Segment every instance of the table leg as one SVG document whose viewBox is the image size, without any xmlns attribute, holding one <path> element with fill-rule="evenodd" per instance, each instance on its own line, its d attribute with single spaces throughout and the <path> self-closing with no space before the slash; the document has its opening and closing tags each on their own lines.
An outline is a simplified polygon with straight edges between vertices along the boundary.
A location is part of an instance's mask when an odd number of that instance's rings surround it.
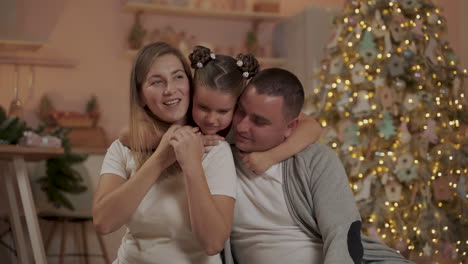
<svg viewBox="0 0 468 264">
<path fill-rule="evenodd" d="M 26 163 L 22 157 L 15 157 L 13 161 L 17 176 L 18 185 L 20 194 L 23 204 L 23 209 L 24 207 L 26 221 L 29 233 L 35 261 L 36 264 L 42 264 L 47 262 L 38 221 L 37 214 L 34 202 L 32 195 L 30 183 L 27 173 Z"/>
<path fill-rule="evenodd" d="M 26 245 L 25 238 L 22 225 L 22 222 L 19 211 L 20 205 L 17 200 L 14 181 L 10 165 L 10 163 L 2 163 L 4 169 L 4 174 L 5 184 L 7 195 L 10 214 L 10 224 L 13 229 L 13 233 L 15 240 L 15 247 L 17 252 L 19 263 L 28 263 L 28 253 Z"/>
</svg>

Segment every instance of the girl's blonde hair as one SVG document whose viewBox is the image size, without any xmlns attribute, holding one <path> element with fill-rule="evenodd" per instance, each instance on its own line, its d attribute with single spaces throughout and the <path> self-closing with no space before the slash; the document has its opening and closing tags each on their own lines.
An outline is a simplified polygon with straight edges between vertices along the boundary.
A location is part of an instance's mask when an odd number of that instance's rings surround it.
<svg viewBox="0 0 468 264">
<path fill-rule="evenodd" d="M 130 139 L 130 147 L 138 170 L 142 165 L 151 155 L 154 150 L 147 147 L 148 141 L 147 131 L 152 131 L 158 142 L 171 124 L 163 121 L 153 114 L 149 108 L 143 104 L 142 86 L 153 63 L 162 56 L 170 54 L 176 56 L 182 64 L 186 75 L 189 81 L 190 93 L 192 95 L 192 78 L 190 68 L 184 57 L 180 51 L 166 43 L 162 42 L 155 42 L 147 45 L 140 50 L 134 62 L 132 69 L 130 83 L 130 129 L 129 133 Z M 191 121 L 191 115 L 188 113 L 188 121 Z M 191 109 L 191 102 L 188 108 Z"/>
</svg>

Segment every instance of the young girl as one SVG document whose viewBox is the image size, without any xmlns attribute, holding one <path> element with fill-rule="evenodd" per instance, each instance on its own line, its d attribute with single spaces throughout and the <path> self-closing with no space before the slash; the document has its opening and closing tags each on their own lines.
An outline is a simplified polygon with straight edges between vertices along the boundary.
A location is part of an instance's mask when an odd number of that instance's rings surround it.
<svg viewBox="0 0 468 264">
<path fill-rule="evenodd" d="M 227 144 L 220 144 L 203 157 L 203 142 L 196 129 L 186 125 L 189 121 L 187 114 L 191 99 L 191 74 L 190 69 L 179 51 L 164 43 L 153 43 L 143 48 L 138 55 L 132 69 L 130 91 L 130 123 L 128 149 L 118 140 L 114 141 L 107 151 L 93 202 L 93 222 L 97 231 L 102 234 L 110 233 L 125 225 L 127 229 L 114 263 L 222 263 L 219 254 L 230 233 L 234 206 L 236 179 L 235 169 L 231 151 Z M 149 127 L 157 140 L 154 151 L 148 148 L 148 139 L 145 135 Z"/>
<path fill-rule="evenodd" d="M 201 46 L 197 46 L 189 57 L 191 65 L 194 70 L 194 91 L 192 111 L 193 119 L 204 135 L 215 135 L 210 138 L 208 145 L 216 143 L 212 141 L 221 140 L 228 134 L 238 98 L 241 94 L 251 78 L 258 72 L 259 65 L 254 56 L 249 54 L 245 55 L 239 54 L 237 60 L 229 56 L 220 55 L 212 53 L 208 48 Z M 243 156 L 244 162 L 251 170 L 258 174 L 265 172 L 271 166 L 299 152 L 304 148 L 317 140 L 321 132 L 321 127 L 314 119 L 302 113 L 300 119 L 299 126 L 293 135 L 287 139 L 285 143 L 280 145 L 272 150 L 260 153 L 251 153 Z"/>
</svg>

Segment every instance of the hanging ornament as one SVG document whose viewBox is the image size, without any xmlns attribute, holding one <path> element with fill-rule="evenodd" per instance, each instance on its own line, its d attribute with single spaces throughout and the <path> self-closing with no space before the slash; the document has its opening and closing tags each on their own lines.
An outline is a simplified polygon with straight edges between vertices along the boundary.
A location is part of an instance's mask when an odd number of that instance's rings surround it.
<svg viewBox="0 0 468 264">
<path fill-rule="evenodd" d="M 415 25 L 412 29 L 411 32 L 415 37 L 417 39 L 422 40 L 424 38 L 424 34 L 422 30 L 422 28 L 423 24 L 421 20 L 417 20 L 415 21 Z"/>
<path fill-rule="evenodd" d="M 327 46 L 328 49 L 332 49 L 336 47 L 338 43 L 338 40 L 341 35 L 344 25 L 342 24 L 339 25 L 338 25 L 337 29 L 331 36 L 329 40 L 329 42 Z"/>
<path fill-rule="evenodd" d="M 459 177 L 459 182 L 458 182 L 456 190 L 461 199 L 466 200 L 468 199 L 467 192 L 468 188 L 468 184 L 464 175 L 463 175 Z"/>
<path fill-rule="evenodd" d="M 348 24 L 346 25 L 353 27 L 357 25 L 358 19 L 356 16 L 352 15 L 348 17 Z"/>
<path fill-rule="evenodd" d="M 341 112 L 345 111 L 345 106 L 349 103 L 349 99 L 351 95 L 351 91 L 349 90 L 344 92 L 343 93 L 342 97 L 336 104 L 337 108 L 339 112 Z"/>
<path fill-rule="evenodd" d="M 403 56 L 405 59 L 405 60 L 409 62 L 413 60 L 414 56 L 413 50 L 412 52 L 410 49 L 405 49 L 403 52 Z"/>
<path fill-rule="evenodd" d="M 400 125 L 399 129 L 400 133 L 399 140 L 404 144 L 406 144 L 410 142 L 412 137 L 408 130 L 407 123 L 408 122 L 402 122 Z"/>
<path fill-rule="evenodd" d="M 420 71 L 422 70 L 415 70 L 413 74 L 414 80 L 420 83 L 423 83 L 425 80 L 425 75 Z"/>
<path fill-rule="evenodd" d="M 391 53 L 393 48 L 392 41 L 390 36 L 390 32 L 388 31 L 386 31 L 384 35 L 384 40 L 385 52 L 386 54 Z"/>
<path fill-rule="evenodd" d="M 436 13 L 432 12 L 432 14 L 431 12 L 427 18 L 428 23 L 432 25 L 435 25 L 439 19 L 439 17 Z"/>
<path fill-rule="evenodd" d="M 399 43 L 400 42 L 403 40 L 404 32 L 401 26 L 404 20 L 404 18 L 401 14 L 397 13 L 395 13 L 392 21 L 390 24 L 390 30 L 391 36 L 395 42 Z"/>
<path fill-rule="evenodd" d="M 368 114 L 370 110 L 370 107 L 368 98 L 369 96 L 367 91 L 363 90 L 362 90 L 358 92 L 357 101 L 356 105 L 353 107 L 352 111 L 354 115 L 358 116 L 362 116 Z"/>
<path fill-rule="evenodd" d="M 381 124 L 379 128 L 379 132 L 382 136 L 383 134 L 384 139 L 387 140 L 391 137 L 396 135 L 397 134 L 395 130 L 395 129 L 391 115 L 387 112 L 385 112 L 382 119 Z"/>
<path fill-rule="evenodd" d="M 368 200 L 370 197 L 370 192 L 372 184 L 377 177 L 377 176 L 373 173 L 366 177 L 362 183 L 362 185 L 361 189 L 355 196 L 355 201 L 358 202 L 364 200 Z"/>
<path fill-rule="evenodd" d="M 364 16 L 367 15 L 368 11 L 369 11 L 369 7 L 367 3 L 367 1 L 361 1 L 361 4 L 360 11 Z"/>
<path fill-rule="evenodd" d="M 328 126 L 325 129 L 324 133 L 323 131 L 323 135 L 321 138 L 321 143 L 326 144 L 324 145 L 329 145 L 330 143 L 335 142 L 338 138 L 338 137 L 337 133 L 335 129 Z"/>
<path fill-rule="evenodd" d="M 339 135 L 338 135 L 341 142 L 343 142 L 342 147 L 343 149 L 347 149 L 350 146 L 355 146 L 360 144 L 360 139 L 358 134 L 359 130 L 358 126 L 350 121 L 348 120 L 344 120 L 339 126 Z"/>
<path fill-rule="evenodd" d="M 437 40 L 436 42 L 435 38 L 430 38 L 429 42 L 424 53 L 425 56 L 429 59 L 432 64 L 437 64 L 437 54 L 436 56 Z"/>
<path fill-rule="evenodd" d="M 453 176 L 443 176 L 441 177 L 437 177 L 437 179 L 433 181 L 432 185 L 433 189 L 434 197 L 436 201 L 447 201 L 451 199 L 452 195 L 451 187 L 455 182 L 455 180 Z"/>
<path fill-rule="evenodd" d="M 427 242 L 423 248 L 423 252 L 424 256 L 430 257 L 431 255 L 432 249 Z"/>
<path fill-rule="evenodd" d="M 382 19 L 381 14 L 379 10 L 376 10 L 374 19 L 372 25 L 372 32 L 375 37 L 378 38 L 384 37 L 386 32 L 387 32 L 385 24 L 383 20 Z"/>
<path fill-rule="evenodd" d="M 354 84 L 360 84 L 364 82 L 366 80 L 365 75 L 365 70 L 364 66 L 360 63 L 357 63 L 353 69 L 351 71 L 352 80 Z"/>
<path fill-rule="evenodd" d="M 360 44 L 359 51 L 360 56 L 365 64 L 372 64 L 377 56 L 378 53 L 374 39 L 371 32 L 367 31 L 366 31 L 362 40 Z"/>
<path fill-rule="evenodd" d="M 404 108 L 408 111 L 412 111 L 413 110 L 420 104 L 420 100 L 419 96 L 415 94 L 410 93 L 406 95 L 403 104 Z"/>
<path fill-rule="evenodd" d="M 387 200 L 391 202 L 399 202 L 401 195 L 402 189 L 402 185 L 392 176 L 393 177 L 389 177 L 389 179 L 384 187 Z"/>
<path fill-rule="evenodd" d="M 395 82 L 395 87 L 400 90 L 405 89 L 406 87 L 406 82 L 404 80 L 397 78 L 397 80 Z"/>
<path fill-rule="evenodd" d="M 397 163 L 395 167 L 395 172 L 399 171 L 401 169 L 409 168 L 413 166 L 413 163 L 414 159 L 412 155 L 407 153 L 405 153 L 398 158 Z"/>
<path fill-rule="evenodd" d="M 387 185 L 388 182 L 390 178 L 391 177 L 387 174 L 389 173 L 384 173 L 384 174 L 381 178 L 381 182 L 383 185 Z"/>
<path fill-rule="evenodd" d="M 385 86 L 385 78 L 381 77 L 383 76 L 380 76 L 380 75 L 376 77 L 373 81 L 375 89 L 377 89 L 381 88 Z"/>
<path fill-rule="evenodd" d="M 387 63 L 387 67 L 392 77 L 395 77 L 400 76 L 405 74 L 406 63 L 402 57 L 398 56 L 392 56 L 388 61 Z"/>
<path fill-rule="evenodd" d="M 343 68 L 343 61 L 341 56 L 338 56 L 331 60 L 330 65 L 330 74 L 335 75 L 340 75 Z"/>
<path fill-rule="evenodd" d="M 419 0 L 402 0 L 401 3 L 402 8 L 406 11 L 410 11 L 411 12 L 415 10 L 413 9 L 418 9 L 422 6 Z"/>
<path fill-rule="evenodd" d="M 387 87 L 383 86 L 377 89 L 377 90 L 380 100 L 383 109 L 388 112 L 392 112 L 391 111 L 394 105 L 394 96 L 392 90 Z"/>
<path fill-rule="evenodd" d="M 419 98 L 428 106 L 430 107 L 432 104 L 432 94 L 426 91 L 422 90 L 423 91 L 419 91 L 418 94 Z"/>
<path fill-rule="evenodd" d="M 417 169 L 416 167 L 412 166 L 411 167 L 398 170 L 396 174 L 398 179 L 402 182 L 404 182 L 408 183 L 418 178 Z"/>
<path fill-rule="evenodd" d="M 434 144 L 438 143 L 438 138 L 436 132 L 436 122 L 432 119 L 428 121 L 427 126 L 427 127 L 423 133 L 423 138 L 427 139 L 430 143 Z"/>
</svg>

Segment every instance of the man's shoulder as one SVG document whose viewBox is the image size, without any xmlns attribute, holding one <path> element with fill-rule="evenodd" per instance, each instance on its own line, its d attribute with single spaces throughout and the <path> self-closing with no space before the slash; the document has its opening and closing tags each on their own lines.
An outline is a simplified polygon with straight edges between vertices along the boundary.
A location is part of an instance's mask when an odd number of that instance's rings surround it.
<svg viewBox="0 0 468 264">
<path fill-rule="evenodd" d="M 336 153 L 331 148 L 326 145 L 319 143 L 313 143 L 308 146 L 303 150 L 294 156 L 301 158 L 306 159 L 329 158 L 334 158 L 336 157 Z"/>
</svg>

